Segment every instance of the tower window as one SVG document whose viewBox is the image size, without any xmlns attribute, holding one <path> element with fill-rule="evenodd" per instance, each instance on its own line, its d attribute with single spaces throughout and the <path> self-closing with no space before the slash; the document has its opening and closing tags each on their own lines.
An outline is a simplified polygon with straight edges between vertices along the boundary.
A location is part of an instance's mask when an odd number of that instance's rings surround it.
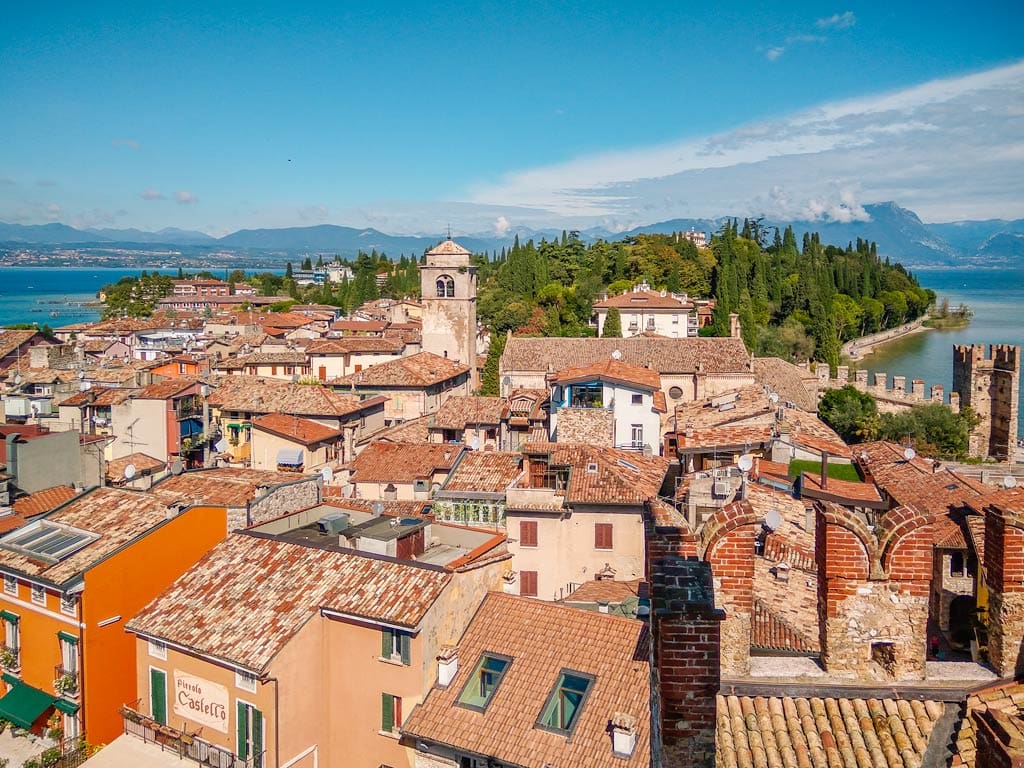
<svg viewBox="0 0 1024 768">
<path fill-rule="evenodd" d="M 455 291 L 454 279 L 447 275 L 442 275 L 436 280 L 437 297 L 454 297 Z"/>
</svg>

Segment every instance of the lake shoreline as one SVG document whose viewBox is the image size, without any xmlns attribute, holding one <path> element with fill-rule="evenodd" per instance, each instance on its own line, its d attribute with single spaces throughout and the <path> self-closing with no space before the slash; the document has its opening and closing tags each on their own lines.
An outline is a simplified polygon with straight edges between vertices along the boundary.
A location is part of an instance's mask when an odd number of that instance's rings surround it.
<svg viewBox="0 0 1024 768">
<path fill-rule="evenodd" d="M 843 345 L 840 355 L 852 362 L 861 360 L 880 348 L 891 342 L 925 331 L 935 330 L 924 325 L 928 317 L 924 316 L 898 327 L 852 340 Z"/>
</svg>

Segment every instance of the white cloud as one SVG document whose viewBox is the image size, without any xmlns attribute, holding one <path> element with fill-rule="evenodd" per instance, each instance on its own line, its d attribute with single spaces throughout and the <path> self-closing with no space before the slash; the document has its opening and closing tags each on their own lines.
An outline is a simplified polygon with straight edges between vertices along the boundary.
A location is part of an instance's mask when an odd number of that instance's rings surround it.
<svg viewBox="0 0 1024 768">
<path fill-rule="evenodd" d="M 161 200 L 165 199 L 165 196 L 158 190 L 152 188 L 148 188 L 139 194 L 141 198 L 148 201 Z"/>
<path fill-rule="evenodd" d="M 505 216 L 501 215 L 496 218 L 494 224 L 494 233 L 496 237 L 503 237 L 512 227 L 511 221 Z"/>
<path fill-rule="evenodd" d="M 654 221 L 680 216 L 707 216 L 804 211 L 839 220 L 856 220 L 864 214 L 858 200 L 872 202 L 893 199 L 931 220 L 967 218 L 982 210 L 986 216 L 1024 216 L 1019 180 L 1024 174 L 1024 158 L 1019 157 L 1020 136 L 1024 135 L 1024 114 L 1013 106 L 1024 104 L 1024 62 L 969 75 L 930 82 L 897 91 L 824 104 L 788 116 L 736 128 L 722 133 L 646 147 L 604 152 L 509 174 L 497 183 L 474 189 L 472 197 L 476 203 L 539 208 L 576 222 L 604 219 Z M 785 207 L 773 188 L 783 189 L 788 203 Z M 857 199 L 843 197 L 843 191 L 856 190 Z"/>
<path fill-rule="evenodd" d="M 137 151 L 141 149 L 141 145 L 140 142 L 134 139 L 124 138 L 112 139 L 112 146 L 119 148 L 125 148 Z"/>
<path fill-rule="evenodd" d="M 785 47 L 779 46 L 770 48 L 766 51 L 765 55 L 769 60 L 774 61 L 781 57 L 785 51 Z"/>
<path fill-rule="evenodd" d="M 175 198 L 178 203 L 182 205 L 186 205 L 193 204 L 198 202 L 198 198 L 188 191 L 180 190 L 175 193 Z"/>
<path fill-rule="evenodd" d="M 843 29 L 851 27 L 856 24 L 856 19 L 855 14 L 851 11 L 846 11 L 841 14 L 835 14 L 829 17 L 821 18 L 816 21 L 816 27 L 823 29 Z"/>
</svg>

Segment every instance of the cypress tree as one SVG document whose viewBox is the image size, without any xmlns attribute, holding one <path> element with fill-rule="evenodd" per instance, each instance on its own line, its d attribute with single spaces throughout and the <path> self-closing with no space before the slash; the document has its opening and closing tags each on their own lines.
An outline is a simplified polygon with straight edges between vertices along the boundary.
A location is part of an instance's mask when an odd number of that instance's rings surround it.
<svg viewBox="0 0 1024 768">
<path fill-rule="evenodd" d="M 621 320 L 620 312 L 616 307 L 612 306 L 608 310 L 603 328 L 602 337 L 608 338 L 611 337 L 622 337 Z"/>
</svg>

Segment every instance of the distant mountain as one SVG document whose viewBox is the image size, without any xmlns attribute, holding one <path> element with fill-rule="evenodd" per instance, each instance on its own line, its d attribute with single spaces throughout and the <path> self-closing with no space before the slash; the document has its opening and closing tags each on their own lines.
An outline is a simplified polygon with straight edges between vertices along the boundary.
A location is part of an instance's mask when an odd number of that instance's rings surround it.
<svg viewBox="0 0 1024 768">
<path fill-rule="evenodd" d="M 1024 234 L 1024 220 L 1009 220 L 993 219 L 980 221 L 960 221 L 925 225 L 928 230 L 941 237 L 967 255 L 973 255 L 992 250 L 987 244 L 1001 234 Z"/>
<path fill-rule="evenodd" d="M 99 242 L 109 242 L 110 238 L 79 230 L 64 224 L 54 223 L 42 225 L 29 225 L 9 224 L 0 222 L 0 242 L 23 243 L 38 243 L 57 244 Z"/>
<path fill-rule="evenodd" d="M 722 217 L 715 219 L 694 219 L 680 218 L 634 228 L 623 232 L 613 233 L 598 229 L 589 229 L 586 233 L 608 240 L 616 240 L 641 234 L 669 234 L 682 231 L 702 231 L 709 234 L 716 232 L 729 217 Z"/>
<path fill-rule="evenodd" d="M 1024 234 L 1007 232 L 1001 232 L 988 238 L 978 249 L 978 254 L 994 261 L 1010 260 L 1016 262 L 1024 258 Z"/>
<path fill-rule="evenodd" d="M 359 249 L 368 252 L 375 250 L 397 255 L 401 253 L 421 253 L 424 247 L 430 247 L 436 244 L 440 238 L 387 235 L 375 229 L 359 229 L 335 225 L 319 225 L 308 227 L 297 227 L 270 229 L 254 229 L 240 230 L 220 238 L 218 244 L 225 247 L 254 249 L 310 251 L 328 251 L 354 255 Z"/>
<path fill-rule="evenodd" d="M 205 233 L 168 227 L 155 232 L 150 232 L 132 228 L 128 229 L 88 229 L 83 231 L 107 240 L 131 243 L 153 243 L 177 245 L 190 245 L 213 244 L 217 240 Z"/>
</svg>

